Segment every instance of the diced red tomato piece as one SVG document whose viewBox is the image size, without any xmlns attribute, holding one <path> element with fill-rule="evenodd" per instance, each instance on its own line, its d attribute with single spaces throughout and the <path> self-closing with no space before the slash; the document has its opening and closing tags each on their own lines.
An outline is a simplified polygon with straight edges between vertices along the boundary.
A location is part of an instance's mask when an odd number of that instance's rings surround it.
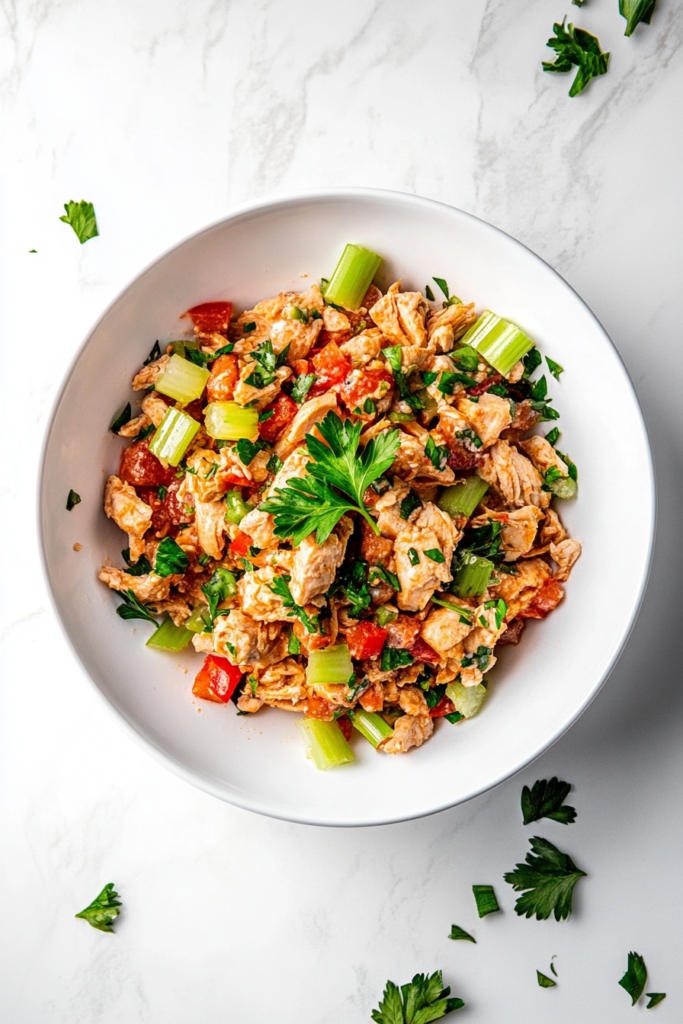
<svg viewBox="0 0 683 1024">
<path fill-rule="evenodd" d="M 168 486 L 175 478 L 175 470 L 171 467 L 165 469 L 159 460 L 149 449 L 149 439 L 134 442 L 122 451 L 120 462 L 119 475 L 122 480 L 134 486 L 151 487 L 162 485 Z"/>
<path fill-rule="evenodd" d="M 398 618 L 392 622 L 387 624 L 387 646 L 394 648 L 404 648 L 409 650 L 416 641 L 421 625 L 421 621 L 404 614 L 399 614 Z"/>
<path fill-rule="evenodd" d="M 380 368 L 376 369 L 363 369 L 359 376 L 348 377 L 343 383 L 339 393 L 341 399 L 350 411 L 361 408 L 368 397 L 379 398 L 383 396 L 379 394 L 381 382 L 386 382 L 387 387 L 382 394 L 387 393 L 394 383 L 393 377 L 387 369 Z"/>
<path fill-rule="evenodd" d="M 418 660 L 434 664 L 438 663 L 441 659 L 437 652 L 419 636 L 409 648 L 410 652 L 416 660 Z"/>
<path fill-rule="evenodd" d="M 204 665 L 195 678 L 192 691 L 194 695 L 203 699 L 224 703 L 229 701 L 242 677 L 243 673 L 239 667 L 232 664 L 228 659 L 210 654 L 205 659 Z"/>
<path fill-rule="evenodd" d="M 455 707 L 450 699 L 444 694 L 439 703 L 430 709 L 429 713 L 431 718 L 442 717 L 455 712 Z"/>
<path fill-rule="evenodd" d="M 381 652 L 387 637 L 387 629 L 377 626 L 370 622 L 362 621 L 348 629 L 346 633 L 346 639 L 352 658 L 363 659 L 377 657 Z"/>
<path fill-rule="evenodd" d="M 239 373 L 237 357 L 232 354 L 225 354 L 217 358 L 211 367 L 211 374 L 206 385 L 206 393 L 209 401 L 214 402 L 231 400 L 234 394 L 234 390 L 238 380 Z"/>
<path fill-rule="evenodd" d="M 232 303 L 224 301 L 215 301 L 200 304 L 188 309 L 184 315 L 190 317 L 195 327 L 203 333 L 208 333 L 226 331 L 228 327 L 232 313 Z"/>
<path fill-rule="evenodd" d="M 347 741 L 350 741 L 353 730 L 353 725 L 351 721 L 346 715 L 337 719 L 341 731 Z"/>
<path fill-rule="evenodd" d="M 330 342 L 312 359 L 314 371 L 318 376 L 309 393 L 309 397 L 315 397 L 324 393 L 334 386 L 342 383 L 352 370 L 351 364 L 343 355 L 336 342 Z"/>
<path fill-rule="evenodd" d="M 275 441 L 284 428 L 293 420 L 299 408 L 295 401 L 284 393 L 280 393 L 274 402 L 268 404 L 260 415 L 272 411 L 273 414 L 259 423 L 259 436 L 270 443 Z"/>
<path fill-rule="evenodd" d="M 296 376 L 305 375 L 312 372 L 312 363 L 307 359 L 298 359 L 292 365 L 292 367 Z"/>
<path fill-rule="evenodd" d="M 545 581 L 540 589 L 528 607 L 518 613 L 518 618 L 529 618 L 544 619 L 560 602 L 564 596 L 564 590 L 559 581 L 551 579 Z"/>
<path fill-rule="evenodd" d="M 241 531 L 229 546 L 229 550 L 232 555 L 236 557 L 247 557 L 249 549 L 252 543 L 251 537 Z"/>
</svg>

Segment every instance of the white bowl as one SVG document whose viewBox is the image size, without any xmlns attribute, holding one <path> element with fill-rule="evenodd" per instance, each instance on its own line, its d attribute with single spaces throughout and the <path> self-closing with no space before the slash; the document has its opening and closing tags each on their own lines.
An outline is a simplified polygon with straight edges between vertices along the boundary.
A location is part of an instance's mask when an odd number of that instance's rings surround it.
<svg viewBox="0 0 683 1024">
<path fill-rule="evenodd" d="M 613 667 L 634 622 L 646 582 L 653 538 L 655 507 L 651 455 L 640 408 L 624 366 L 601 325 L 576 293 L 543 261 L 503 232 L 461 211 L 411 195 L 367 189 L 337 189 L 252 204 L 182 242 L 144 271 L 110 306 L 84 342 L 57 400 L 45 443 L 40 492 L 40 518 L 45 566 L 55 605 L 71 643 L 97 688 L 133 735 L 156 758 L 189 782 L 233 804 L 280 818 L 315 824 L 370 825 L 414 818 L 454 805 L 489 789 L 524 767 L 561 736 L 586 708 Z M 194 699 L 190 687 L 203 658 L 193 653 L 167 655 L 145 648 L 149 625 L 122 621 L 114 612 L 119 599 L 96 578 L 103 561 L 119 563 L 125 537 L 102 513 L 103 481 L 117 466 L 121 443 L 107 430 L 112 416 L 131 396 L 130 379 L 156 341 L 181 336 L 188 324 L 177 317 L 190 306 L 211 299 L 230 299 L 239 311 L 284 289 L 303 289 L 331 271 L 346 242 L 359 243 L 382 255 L 381 285 L 402 277 L 405 286 L 421 288 L 435 275 L 446 278 L 455 294 L 517 322 L 565 371 L 559 384 L 549 377 L 551 393 L 561 413 L 562 445 L 579 467 L 579 497 L 559 509 L 571 534 L 583 543 L 583 553 L 567 585 L 565 600 L 545 622 L 530 622 L 519 647 L 506 647 L 490 677 L 488 702 L 478 718 L 453 726 L 443 720 L 427 745 L 404 756 L 379 755 L 358 735 L 353 742 L 355 763 L 323 773 L 305 758 L 292 714 L 267 708 L 254 717 L 237 717 L 235 708 Z M 64 509 L 69 487 L 83 499 L 71 513 Z"/>
</svg>

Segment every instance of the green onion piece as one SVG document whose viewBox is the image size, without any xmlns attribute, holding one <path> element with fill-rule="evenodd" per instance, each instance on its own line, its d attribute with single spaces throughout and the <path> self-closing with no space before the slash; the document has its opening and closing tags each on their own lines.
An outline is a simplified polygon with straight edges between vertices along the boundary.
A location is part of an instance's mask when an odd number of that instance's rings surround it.
<svg viewBox="0 0 683 1024">
<path fill-rule="evenodd" d="M 258 436 L 258 410 L 254 407 L 243 407 L 232 401 L 219 401 L 207 405 L 205 409 L 205 425 L 208 434 L 215 439 L 232 440 L 246 439 L 255 440 Z"/>
<path fill-rule="evenodd" d="M 393 422 L 407 422 L 412 421 L 416 418 L 414 413 L 406 413 L 390 411 L 387 417 Z"/>
<path fill-rule="evenodd" d="M 377 623 L 380 627 L 385 627 L 390 622 L 396 620 L 398 616 L 398 612 L 387 606 L 382 606 L 377 609 L 376 617 Z"/>
<path fill-rule="evenodd" d="M 445 489 L 437 503 L 438 507 L 453 517 L 462 514 L 470 517 L 488 489 L 489 484 L 476 474 Z"/>
<path fill-rule="evenodd" d="M 487 690 L 481 683 L 475 686 L 465 687 L 458 681 L 447 685 L 446 690 L 446 695 L 450 698 L 456 709 L 464 718 L 468 719 L 474 716 L 480 710 L 487 696 Z"/>
<path fill-rule="evenodd" d="M 225 513 L 225 520 L 235 524 L 239 524 L 246 514 L 254 508 L 252 503 L 244 501 L 240 492 L 236 490 L 227 492 L 225 500 L 227 509 Z"/>
<path fill-rule="evenodd" d="M 368 712 L 357 708 L 354 709 L 353 722 L 354 727 L 376 748 L 385 740 L 393 734 L 393 730 L 379 714 Z"/>
<path fill-rule="evenodd" d="M 199 423 L 186 413 L 176 408 L 169 408 L 153 436 L 149 446 L 151 452 L 159 458 L 165 459 L 170 465 L 177 466 L 183 457 L 189 445 L 199 429 Z"/>
<path fill-rule="evenodd" d="M 491 312 L 487 309 L 470 328 L 461 340 L 462 345 L 467 344 L 480 353 L 488 363 L 504 376 L 508 374 L 514 365 L 534 346 L 534 342 L 530 339 L 515 325 Z"/>
<path fill-rule="evenodd" d="M 354 756 L 337 722 L 327 722 L 315 719 L 304 719 L 296 721 L 296 726 L 300 733 L 305 744 L 307 756 L 313 760 L 318 769 L 324 770 L 350 762 L 354 760 Z"/>
<path fill-rule="evenodd" d="M 337 265 L 323 293 L 326 302 L 351 310 L 358 310 L 370 284 L 382 260 L 381 257 L 359 246 L 347 244 Z"/>
<path fill-rule="evenodd" d="M 353 667 L 349 649 L 346 644 L 339 644 L 333 647 L 322 649 L 311 650 L 306 671 L 307 681 L 312 685 L 321 683 L 340 684 L 347 683 L 353 672 Z"/>
<path fill-rule="evenodd" d="M 210 375 L 210 371 L 174 353 L 170 359 L 164 370 L 155 382 L 155 390 L 185 404 L 200 398 L 203 392 Z"/>
<path fill-rule="evenodd" d="M 469 624 L 471 622 L 473 613 L 471 609 L 459 606 L 452 602 L 437 597 L 433 595 L 431 599 L 432 603 L 458 613 L 465 624 Z"/>
<path fill-rule="evenodd" d="M 488 584 L 494 568 L 493 563 L 485 558 L 466 553 L 463 557 L 463 564 L 455 573 L 451 587 L 452 592 L 461 597 L 469 597 L 478 595 L 484 592 Z"/>
<path fill-rule="evenodd" d="M 476 904 L 479 917 L 482 918 L 489 914 L 500 910 L 492 885 L 473 885 L 472 888 Z"/>
<path fill-rule="evenodd" d="M 562 499 L 570 499 L 576 496 L 577 490 L 577 484 L 575 480 L 570 477 L 562 477 L 554 481 L 551 485 L 551 490 L 554 495 Z"/>
<path fill-rule="evenodd" d="M 147 641 L 145 645 L 151 647 L 161 650 L 178 652 L 188 645 L 194 632 L 183 626 L 176 626 L 170 618 L 166 618 Z"/>
<path fill-rule="evenodd" d="M 194 633 L 200 633 L 204 632 L 205 628 L 211 624 L 211 618 L 207 605 L 197 605 L 188 620 L 185 623 L 185 628 Z"/>
</svg>

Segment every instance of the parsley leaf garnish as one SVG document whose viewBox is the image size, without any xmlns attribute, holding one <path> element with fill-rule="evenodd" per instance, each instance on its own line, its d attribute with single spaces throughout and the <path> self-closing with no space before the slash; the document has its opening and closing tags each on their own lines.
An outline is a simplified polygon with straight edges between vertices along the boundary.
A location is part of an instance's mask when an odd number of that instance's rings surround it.
<svg viewBox="0 0 683 1024">
<path fill-rule="evenodd" d="M 402 349 L 400 344 L 396 346 L 385 348 L 383 353 L 391 369 L 399 394 L 400 399 L 405 402 L 414 413 L 421 410 L 425 407 L 423 402 L 416 393 L 411 392 L 405 375 L 402 369 Z"/>
<path fill-rule="evenodd" d="M 574 822 L 576 815 L 575 808 L 563 804 L 570 791 L 571 785 L 554 777 L 549 780 L 542 780 L 536 781 L 531 790 L 527 786 L 523 788 L 521 802 L 523 817 L 523 824 L 527 825 L 544 817 L 566 824 Z"/>
<path fill-rule="evenodd" d="M 128 575 L 136 577 L 138 576 L 150 574 L 153 570 L 151 564 L 145 555 L 142 555 L 136 563 L 132 564 L 129 563 L 129 567 L 125 570 Z"/>
<path fill-rule="evenodd" d="M 426 556 L 436 563 L 442 563 L 446 560 L 444 556 L 440 549 L 425 549 L 424 552 L 425 556 Z"/>
<path fill-rule="evenodd" d="M 86 920 L 92 927 L 105 932 L 113 933 L 112 924 L 120 912 L 121 903 L 118 894 L 114 889 L 114 883 L 108 883 L 94 900 L 82 911 L 74 917 Z"/>
<path fill-rule="evenodd" d="M 523 379 L 528 379 L 542 363 L 542 358 L 540 353 L 535 346 L 523 357 L 524 370 Z"/>
<path fill-rule="evenodd" d="M 448 937 L 453 940 L 462 940 L 469 941 L 476 944 L 476 939 L 459 926 L 454 924 L 451 928 L 451 932 Z"/>
<path fill-rule="evenodd" d="M 449 453 L 447 446 L 437 446 L 432 436 L 428 435 L 425 447 L 425 454 L 430 460 L 434 468 L 438 471 L 442 471 L 446 464 Z"/>
<path fill-rule="evenodd" d="M 450 353 L 450 358 L 457 363 L 460 368 L 465 371 L 474 372 L 478 370 L 480 358 L 477 352 L 470 345 L 465 345 L 460 348 Z"/>
<path fill-rule="evenodd" d="M 280 597 L 289 617 L 298 617 L 306 629 L 310 633 L 319 633 L 318 616 L 310 617 L 303 608 L 294 601 L 289 585 L 290 575 L 276 576 L 268 585 L 271 591 Z"/>
<path fill-rule="evenodd" d="M 173 574 L 184 573 L 188 567 L 189 561 L 187 554 L 177 543 L 172 537 L 168 536 L 162 540 L 157 549 L 155 557 L 155 572 L 162 577 L 167 577 Z"/>
<path fill-rule="evenodd" d="M 554 62 L 542 62 L 543 70 L 549 72 L 562 73 L 571 71 L 573 67 L 578 68 L 577 73 L 569 92 L 570 97 L 576 96 L 584 89 L 591 79 L 607 73 L 610 54 L 602 52 L 599 41 L 595 36 L 580 28 L 574 29 L 572 22 L 565 28 L 566 16 L 561 25 L 556 22 L 553 27 L 555 38 L 549 39 L 546 45 L 556 51 L 557 56 Z"/>
<path fill-rule="evenodd" d="M 281 459 L 273 452 L 270 457 L 267 463 L 266 468 L 268 471 L 276 475 L 282 467 L 283 463 Z"/>
<path fill-rule="evenodd" d="M 413 656 L 406 650 L 397 648 L 387 647 L 386 644 L 382 651 L 381 658 L 381 670 L 384 672 L 389 672 L 402 667 L 412 664 L 414 660 Z"/>
<path fill-rule="evenodd" d="M 118 434 L 119 429 L 131 420 L 132 416 L 131 404 L 127 403 L 125 407 L 115 418 L 112 422 L 109 429 L 113 434 Z"/>
<path fill-rule="evenodd" d="M 237 592 L 236 580 L 233 573 L 221 566 L 217 566 L 209 582 L 202 587 L 202 591 L 208 600 L 211 628 L 217 615 L 218 605 L 228 598 L 234 596 Z"/>
<path fill-rule="evenodd" d="M 627 969 L 623 976 L 619 981 L 619 985 L 623 987 L 632 998 L 632 1006 L 636 1003 L 642 994 L 644 990 L 647 978 L 647 969 L 643 957 L 635 952 L 629 952 Z"/>
<path fill-rule="evenodd" d="M 619 12 L 627 21 L 625 35 L 630 36 L 633 32 L 639 23 L 650 24 L 655 7 L 656 0 L 619 0 Z"/>
<path fill-rule="evenodd" d="M 236 442 L 236 450 L 239 458 L 243 465 L 248 466 L 264 446 L 262 442 L 253 442 L 247 439 L 241 438 Z"/>
<path fill-rule="evenodd" d="M 286 361 L 290 346 L 289 344 L 279 354 L 275 355 L 270 338 L 265 340 L 249 355 L 258 364 L 245 380 L 246 383 L 258 389 L 266 388 L 276 380 L 276 370 L 282 366 Z"/>
<path fill-rule="evenodd" d="M 537 976 L 538 986 L 546 988 L 555 987 L 557 983 L 553 980 L 545 975 L 541 972 L 537 970 Z"/>
<path fill-rule="evenodd" d="M 329 593 L 330 597 L 339 591 L 351 602 L 348 612 L 352 618 L 358 618 L 363 611 L 371 604 L 371 597 L 367 585 L 367 562 L 361 559 L 348 557 L 344 562 Z"/>
<path fill-rule="evenodd" d="M 128 589 L 125 594 L 121 593 L 124 604 L 117 607 L 116 612 L 123 620 L 137 619 L 142 619 L 150 622 L 157 626 L 158 622 L 154 615 L 137 598 L 132 589 Z"/>
<path fill-rule="evenodd" d="M 307 464 L 305 477 L 289 479 L 284 488 L 277 488 L 274 495 L 261 504 L 261 509 L 272 514 L 275 521 L 274 531 L 277 536 L 291 537 L 295 546 L 315 530 L 317 544 L 323 544 L 345 511 L 358 511 L 378 534 L 377 527 L 363 502 L 363 495 L 368 486 L 392 465 L 400 440 L 398 430 L 386 431 L 369 441 L 359 456 L 358 451 L 362 422 L 342 421 L 338 415 L 330 410 L 317 427 L 323 441 L 309 433 L 304 441 L 313 460 Z"/>
<path fill-rule="evenodd" d="M 400 583 L 397 576 L 393 573 L 381 566 L 375 565 L 370 568 L 368 580 L 371 585 L 376 585 L 379 580 L 384 581 L 396 591 L 401 591 Z"/>
<path fill-rule="evenodd" d="M 58 219 L 71 226 L 76 234 L 81 244 L 94 237 L 98 236 L 98 232 L 95 213 L 93 204 L 85 201 L 78 202 L 70 201 L 63 205 L 66 213 Z"/>
<path fill-rule="evenodd" d="M 317 378 L 315 374 L 301 374 L 296 379 L 290 393 L 290 397 L 298 404 L 303 404 L 310 389 Z"/>
<path fill-rule="evenodd" d="M 560 432 L 558 427 L 554 427 L 545 436 L 545 440 L 552 446 L 554 447 L 560 436 Z"/>
<path fill-rule="evenodd" d="M 472 888 L 476 904 L 479 917 L 482 918 L 491 913 L 498 912 L 500 909 L 492 885 L 473 885 Z"/>
<path fill-rule="evenodd" d="M 559 381 L 560 375 L 564 372 L 564 368 L 558 363 L 551 359 L 550 357 L 546 356 L 546 362 L 551 373 L 554 378 Z"/>
<path fill-rule="evenodd" d="M 645 993 L 649 1000 L 649 1001 L 646 1005 L 647 1010 L 657 1005 L 666 998 L 666 993 Z"/>
<path fill-rule="evenodd" d="M 450 298 L 450 294 L 448 284 L 444 279 L 433 277 L 433 279 L 444 295 L 447 300 Z"/>
<path fill-rule="evenodd" d="M 66 505 L 66 509 L 70 511 L 82 500 L 79 494 L 72 489 L 70 489 L 67 499 Z"/>
<path fill-rule="evenodd" d="M 466 1005 L 462 999 L 450 996 L 450 987 L 442 988 L 442 972 L 438 971 L 431 975 L 416 974 L 410 983 L 399 987 L 391 981 L 387 981 L 379 1008 L 372 1010 L 371 1016 L 375 1024 L 423 1024 L 443 1018 L 447 1014 Z"/>
<path fill-rule="evenodd" d="M 546 920 L 553 912 L 557 921 L 568 918 L 571 912 L 573 888 L 580 877 L 586 876 L 586 872 L 579 870 L 570 857 L 541 837 L 533 837 L 530 842 L 532 852 L 526 854 L 526 863 L 518 863 L 514 871 L 505 874 L 504 878 L 516 891 L 529 890 L 516 901 L 515 909 L 517 914 L 529 918 L 535 915 L 538 920 Z"/>
<path fill-rule="evenodd" d="M 424 291 L 426 297 L 430 302 L 435 300 L 433 292 L 430 286 L 427 284 Z"/>
<path fill-rule="evenodd" d="M 422 507 L 422 502 L 418 495 L 411 489 L 408 494 L 401 503 L 399 511 L 400 518 L 407 521 L 413 511 Z"/>
</svg>

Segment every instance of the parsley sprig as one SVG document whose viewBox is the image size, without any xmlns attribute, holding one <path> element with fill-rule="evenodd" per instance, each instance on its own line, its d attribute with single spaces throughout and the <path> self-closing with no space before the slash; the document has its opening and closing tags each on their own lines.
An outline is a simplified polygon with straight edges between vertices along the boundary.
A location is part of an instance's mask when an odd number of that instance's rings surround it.
<svg viewBox="0 0 683 1024">
<path fill-rule="evenodd" d="M 359 440 L 363 422 L 343 421 L 331 410 L 317 426 L 323 441 L 309 433 L 304 440 L 313 461 L 308 463 L 305 477 L 289 479 L 284 488 L 277 488 L 274 495 L 261 504 L 260 509 L 273 514 L 275 525 L 274 531 L 277 536 L 291 538 L 295 547 L 315 530 L 317 544 L 323 544 L 345 512 L 354 511 L 361 513 L 377 535 L 378 529 L 363 501 L 363 495 L 368 486 L 392 465 L 400 442 L 398 430 L 386 431 L 371 440 L 358 455 Z"/>
<path fill-rule="evenodd" d="M 441 1019 L 447 1014 L 464 1006 L 464 1001 L 456 997 L 450 997 L 450 987 L 443 988 L 442 971 L 436 971 L 433 975 L 416 974 L 410 983 L 399 987 L 391 981 L 387 981 L 379 1008 L 373 1010 L 371 1016 L 375 1024 L 424 1024 Z"/>
<path fill-rule="evenodd" d="M 246 383 L 258 389 L 266 388 L 276 380 L 276 370 L 285 364 L 290 346 L 289 344 L 278 355 L 274 352 L 271 340 L 267 339 L 249 354 L 257 365 L 251 373 L 245 380 Z"/>
<path fill-rule="evenodd" d="M 83 910 L 74 917 L 86 920 L 92 927 L 105 932 L 113 933 L 112 923 L 119 914 L 121 905 L 119 895 L 114 889 L 114 883 L 108 883 L 93 901 Z"/>
<path fill-rule="evenodd" d="M 576 817 L 576 810 L 572 807 L 563 803 L 570 791 L 571 785 L 554 777 L 549 780 L 537 780 L 531 789 L 524 785 L 521 800 L 521 805 L 523 816 L 523 824 L 526 825 L 545 817 L 552 819 L 563 824 L 573 823 Z"/>
<path fill-rule="evenodd" d="M 543 70 L 547 72 L 560 73 L 570 72 L 574 66 L 578 69 L 569 92 L 570 97 L 578 95 L 588 84 L 592 78 L 600 76 L 607 72 L 610 54 L 602 52 L 599 41 L 595 36 L 580 28 L 575 28 L 571 22 L 565 28 L 566 16 L 562 23 L 554 23 L 553 30 L 555 37 L 548 40 L 546 45 L 555 50 L 557 55 L 554 62 L 542 62 Z"/>
<path fill-rule="evenodd" d="M 148 621 L 158 627 L 158 620 L 147 607 L 140 602 L 132 589 L 128 589 L 125 593 L 121 592 L 121 597 L 125 603 L 117 607 L 116 612 L 123 620 L 140 619 Z"/>
<path fill-rule="evenodd" d="M 529 890 L 515 902 L 516 914 L 529 918 L 535 915 L 538 920 L 545 920 L 553 913 L 557 921 L 568 918 L 571 912 L 573 888 L 580 877 L 584 877 L 586 873 L 578 868 L 569 856 L 563 853 L 548 841 L 540 837 L 533 837 L 530 842 L 532 852 L 526 854 L 526 862 L 517 864 L 514 871 L 505 874 L 504 879 L 517 891 Z"/>
</svg>

